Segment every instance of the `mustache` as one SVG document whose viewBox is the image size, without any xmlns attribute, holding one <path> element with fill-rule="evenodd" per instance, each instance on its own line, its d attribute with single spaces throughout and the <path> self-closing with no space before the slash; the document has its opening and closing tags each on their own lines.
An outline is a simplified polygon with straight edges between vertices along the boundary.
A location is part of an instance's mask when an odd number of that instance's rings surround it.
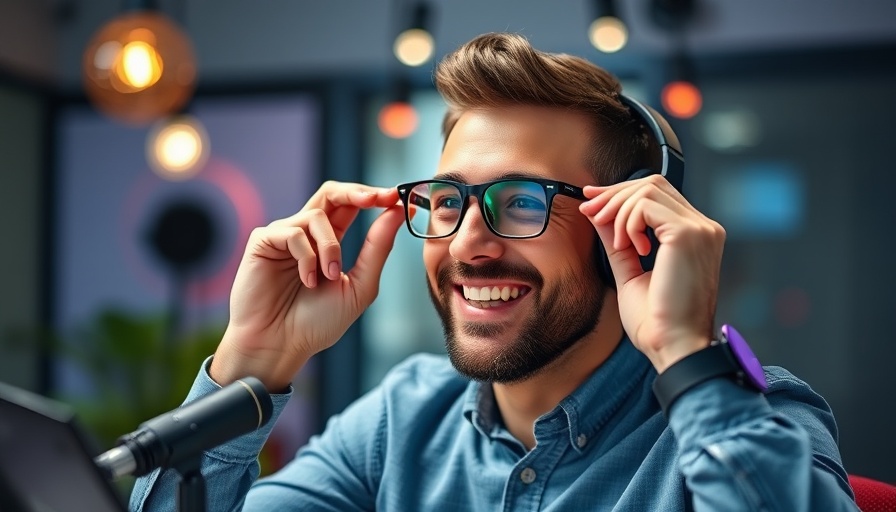
<svg viewBox="0 0 896 512">
<path fill-rule="evenodd" d="M 484 279 L 497 279 L 518 280 L 530 283 L 537 288 L 543 287 L 544 279 L 540 272 L 531 266 L 518 265 L 498 260 L 493 260 L 482 264 L 474 265 L 463 262 L 455 261 L 439 270 L 437 274 L 437 283 L 440 291 L 444 291 L 453 286 L 454 282 L 461 280 Z"/>
</svg>

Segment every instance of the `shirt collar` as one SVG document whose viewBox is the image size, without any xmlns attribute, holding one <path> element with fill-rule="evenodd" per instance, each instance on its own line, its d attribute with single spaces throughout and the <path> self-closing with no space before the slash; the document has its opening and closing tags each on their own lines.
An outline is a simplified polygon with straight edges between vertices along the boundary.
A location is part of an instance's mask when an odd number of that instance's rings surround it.
<svg viewBox="0 0 896 512">
<path fill-rule="evenodd" d="M 564 431 L 568 425 L 570 445 L 580 453 L 588 440 L 606 424 L 626 401 L 637 386 L 642 385 L 645 374 L 652 369 L 648 359 L 635 348 L 625 336 L 607 360 L 570 395 L 560 402 L 556 408 L 539 418 L 536 423 L 536 437 L 542 431 L 547 432 L 558 430 L 550 425 L 562 424 Z M 496 429 L 503 427 L 491 384 L 473 381 L 469 384 L 464 397 L 463 416 L 482 434 L 493 438 Z"/>
</svg>

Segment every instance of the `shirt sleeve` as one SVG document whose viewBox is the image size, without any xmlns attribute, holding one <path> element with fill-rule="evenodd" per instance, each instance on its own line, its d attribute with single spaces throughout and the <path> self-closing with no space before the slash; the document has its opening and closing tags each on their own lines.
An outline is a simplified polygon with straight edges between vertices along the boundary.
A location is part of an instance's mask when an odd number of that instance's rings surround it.
<svg viewBox="0 0 896 512">
<path fill-rule="evenodd" d="M 292 394 L 291 387 L 286 394 L 272 394 L 273 412 L 269 421 L 261 428 L 205 452 L 202 457 L 201 470 L 206 483 L 207 509 L 218 511 L 241 511 L 244 497 L 259 474 L 258 455 Z M 129 507 L 133 511 L 151 511 L 155 512 L 172 511 L 176 510 L 176 494 L 180 475 L 174 470 L 162 471 L 158 470 L 137 479 L 131 493 Z M 222 388 L 208 375 L 209 357 L 203 364 L 185 400 L 185 404 L 212 393 Z"/>
<path fill-rule="evenodd" d="M 696 511 L 722 510 L 731 511 L 790 511 L 794 512 L 858 510 L 837 448 L 837 431 L 832 412 L 824 399 L 796 377 L 766 370 L 770 385 L 765 395 L 746 389 L 727 378 L 712 379 L 689 390 L 674 403 L 669 413 L 669 423 L 678 441 L 679 464 Z"/>
<path fill-rule="evenodd" d="M 272 475 L 259 479 L 258 456 L 274 425 L 292 393 L 273 395 L 274 411 L 271 420 L 262 428 L 204 453 L 200 469 L 206 480 L 208 510 L 221 511 L 268 512 L 275 509 L 279 512 L 298 511 L 350 511 L 375 510 L 376 493 L 382 469 L 386 417 L 383 406 L 383 390 L 377 387 L 351 404 L 346 410 L 330 419 L 324 432 L 311 438 L 306 446 L 300 449 L 292 461 Z M 159 512 L 175 510 L 178 475 L 172 471 L 156 471 L 137 480 L 131 495 L 129 510 Z M 207 374 L 207 359 L 188 396 L 187 402 L 221 389 Z"/>
</svg>

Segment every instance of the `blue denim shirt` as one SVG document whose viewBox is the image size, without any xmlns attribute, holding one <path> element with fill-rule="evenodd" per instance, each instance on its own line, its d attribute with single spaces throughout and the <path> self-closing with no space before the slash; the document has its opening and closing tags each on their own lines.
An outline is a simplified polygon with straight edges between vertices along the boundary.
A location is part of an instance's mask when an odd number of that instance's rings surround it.
<svg viewBox="0 0 896 512">
<path fill-rule="evenodd" d="M 273 424 L 207 452 L 203 465 L 208 487 L 208 510 L 215 511 L 240 510 L 254 511 L 291 510 L 351 511 L 358 510 L 407 511 L 672 511 L 687 510 L 740 511 L 830 511 L 857 510 L 838 451 L 836 425 L 828 405 L 809 386 L 781 368 L 766 367 L 769 389 L 765 396 L 743 388 L 726 378 L 714 379 L 689 390 L 672 406 L 667 423 L 650 388 L 656 374 L 651 364 L 625 339 L 607 361 L 572 394 L 534 424 L 536 447 L 529 452 L 504 428 L 490 385 L 462 379 L 444 356 L 416 355 L 393 369 L 379 386 L 329 421 L 323 434 L 312 439 L 283 470 L 257 481 L 257 456 Z M 154 473 L 138 480 L 131 496 L 131 510 L 175 510 L 175 475 Z M 219 388 L 202 370 L 187 401 Z M 276 413 L 282 411 L 289 395 L 274 396 Z"/>
</svg>

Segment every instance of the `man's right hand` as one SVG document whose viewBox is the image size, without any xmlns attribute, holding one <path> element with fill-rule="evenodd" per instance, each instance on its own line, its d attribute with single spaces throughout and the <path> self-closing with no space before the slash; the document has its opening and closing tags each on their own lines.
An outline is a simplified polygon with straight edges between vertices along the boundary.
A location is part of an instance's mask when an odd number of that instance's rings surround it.
<svg viewBox="0 0 896 512">
<path fill-rule="evenodd" d="M 284 391 L 301 367 L 315 354 L 335 344 L 351 325 L 372 302 L 378 293 L 382 270 L 404 216 L 396 190 L 330 181 L 323 184 L 297 214 L 254 230 L 249 239 L 231 291 L 229 325 L 211 363 L 210 375 L 220 386 L 249 375 L 260 379 L 271 392 Z M 353 268 L 343 274 L 341 242 L 345 233 L 362 208 L 387 208 L 372 224 Z"/>
</svg>

